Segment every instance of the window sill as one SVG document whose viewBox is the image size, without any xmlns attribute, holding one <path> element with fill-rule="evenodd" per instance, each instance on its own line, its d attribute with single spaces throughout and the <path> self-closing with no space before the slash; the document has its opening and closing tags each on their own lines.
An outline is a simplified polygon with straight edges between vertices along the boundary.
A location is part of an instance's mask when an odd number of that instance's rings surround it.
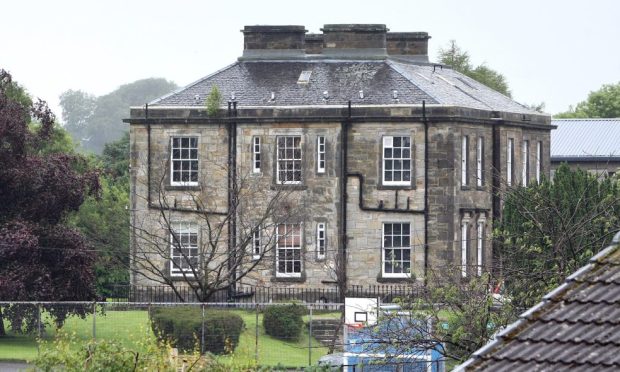
<svg viewBox="0 0 620 372">
<path fill-rule="evenodd" d="M 460 190 L 461 189 L 463 191 L 467 191 L 471 190 L 470 186 L 461 186 Z"/>
<path fill-rule="evenodd" d="M 306 185 L 298 184 L 272 184 L 270 187 L 271 190 L 307 190 L 308 187 Z"/>
<path fill-rule="evenodd" d="M 170 274 L 170 276 L 169 277 L 171 281 L 177 281 L 181 282 L 186 281 L 192 281 L 196 280 L 194 275 L 189 273 L 184 276 L 182 275 L 184 274 L 176 273 L 174 274 Z"/>
<path fill-rule="evenodd" d="M 377 185 L 377 190 L 414 190 L 417 188 L 411 184 L 403 185 L 387 185 L 379 184 L 381 185 Z"/>
<path fill-rule="evenodd" d="M 304 283 L 306 280 L 305 276 L 303 273 L 299 275 L 301 276 L 278 276 L 278 274 L 276 274 L 276 276 L 271 279 L 271 282 L 293 283 Z"/>
<path fill-rule="evenodd" d="M 409 275 L 402 277 L 383 277 L 381 273 L 376 279 L 378 283 L 400 283 L 398 284 L 408 283 L 412 282 L 414 279 Z"/>
<path fill-rule="evenodd" d="M 201 190 L 201 186 L 199 185 L 166 185 L 165 184 L 164 189 L 170 191 L 197 191 Z"/>
</svg>

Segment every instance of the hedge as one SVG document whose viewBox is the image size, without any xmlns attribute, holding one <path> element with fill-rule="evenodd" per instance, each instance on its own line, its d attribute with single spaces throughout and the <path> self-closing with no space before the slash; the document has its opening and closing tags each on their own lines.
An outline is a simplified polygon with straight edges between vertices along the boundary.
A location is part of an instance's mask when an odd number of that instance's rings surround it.
<svg viewBox="0 0 620 372">
<path fill-rule="evenodd" d="M 302 316 L 306 311 L 303 306 L 295 305 L 282 305 L 280 306 L 270 306 L 265 309 L 263 319 L 263 325 L 267 334 L 279 339 L 288 340 L 297 340 L 302 332 L 303 322 Z"/>
<path fill-rule="evenodd" d="M 151 310 L 151 324 L 153 330 L 158 337 L 169 340 L 173 346 L 183 352 L 187 352 L 201 349 L 202 319 L 202 309 L 197 307 L 160 307 Z M 244 327 L 243 319 L 239 315 L 226 311 L 209 309 L 205 311 L 204 338 L 205 342 L 204 350 L 217 354 L 232 352 L 238 344 L 241 333 Z"/>
</svg>

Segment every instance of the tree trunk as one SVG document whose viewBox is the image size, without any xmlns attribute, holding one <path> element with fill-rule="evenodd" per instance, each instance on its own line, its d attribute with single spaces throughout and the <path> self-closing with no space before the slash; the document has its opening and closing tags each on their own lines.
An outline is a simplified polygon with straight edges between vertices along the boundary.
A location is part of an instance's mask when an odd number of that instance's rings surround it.
<svg viewBox="0 0 620 372">
<path fill-rule="evenodd" d="M 5 336 L 6 334 L 4 326 L 2 312 L 0 306 L 0 337 Z"/>
</svg>

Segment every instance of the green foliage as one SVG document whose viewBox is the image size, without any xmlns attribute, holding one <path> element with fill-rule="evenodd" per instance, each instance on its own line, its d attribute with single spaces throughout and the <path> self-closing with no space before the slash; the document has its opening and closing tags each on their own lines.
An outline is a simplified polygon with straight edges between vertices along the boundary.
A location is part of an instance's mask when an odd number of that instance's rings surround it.
<svg viewBox="0 0 620 372">
<path fill-rule="evenodd" d="M 265 331 L 267 334 L 280 339 L 289 340 L 297 340 L 301 334 L 303 323 L 302 315 L 305 315 L 305 308 L 299 305 L 293 304 L 291 305 L 282 305 L 270 306 L 265 309 L 263 320 L 263 324 Z"/>
<path fill-rule="evenodd" d="M 543 295 L 563 282 L 566 277 L 587 263 L 590 257 L 608 245 L 614 235 L 620 228 L 620 191 L 617 178 L 601 178 L 579 169 L 571 170 L 565 163 L 556 172 L 553 182 L 547 181 L 525 188 L 514 189 L 507 195 L 501 224 L 495 233 L 500 242 L 498 253 L 501 267 L 504 273 L 506 294 L 510 297 L 515 307 L 521 310 L 528 308 L 539 302 Z"/>
<path fill-rule="evenodd" d="M 146 337 L 140 343 L 138 347 L 128 347 L 115 340 L 91 340 L 87 342 L 73 334 L 60 334 L 50 343 L 44 341 L 40 343 L 41 353 L 31 362 L 41 371 L 65 371 L 69 372 L 88 371 L 108 371 L 112 372 L 137 371 L 176 371 L 175 366 L 168 357 L 168 348 L 159 346 L 154 337 Z"/>
<path fill-rule="evenodd" d="M 126 126 L 122 123 L 122 119 L 129 117 L 129 107 L 142 105 L 175 89 L 177 85 L 162 78 L 150 78 L 136 81 L 122 86 L 109 94 L 97 97 L 82 91 L 68 90 L 60 95 L 60 104 L 62 108 L 62 117 L 64 124 L 76 143 L 81 145 L 82 150 L 99 154 L 104 148 L 105 144 L 120 139 L 127 130 Z"/>
<path fill-rule="evenodd" d="M 202 309 L 195 307 L 156 308 L 152 310 L 151 317 L 153 331 L 161 337 L 169 339 L 172 345 L 183 351 L 189 351 L 200 349 L 200 345 L 202 333 Z M 243 319 L 237 314 L 225 311 L 209 309 L 205 311 L 204 330 L 205 350 L 215 354 L 232 353 L 238 344 L 241 333 L 244 327 Z"/>
<path fill-rule="evenodd" d="M 570 107 L 568 111 L 553 116 L 556 118 L 615 118 L 620 117 L 620 82 L 615 84 L 607 84 L 602 86 L 599 90 L 591 92 L 590 93 L 585 101 L 578 103 L 575 108 Z"/>
<path fill-rule="evenodd" d="M 511 93 L 505 77 L 500 73 L 484 65 L 475 66 L 471 63 L 469 53 L 463 50 L 457 45 L 455 40 L 451 40 L 448 48 L 439 50 L 438 59 L 440 63 L 451 66 L 455 70 L 462 73 L 483 84 L 511 98 Z"/>
<path fill-rule="evenodd" d="M 220 105 L 222 98 L 221 94 L 218 87 L 214 85 L 211 90 L 207 98 L 205 103 L 207 110 L 208 116 L 212 117 L 217 115 Z"/>
<path fill-rule="evenodd" d="M 117 141 L 105 145 L 102 156 L 91 156 L 90 167 L 102 169 L 101 182 L 101 191 L 99 196 L 86 198 L 79 211 L 70 216 L 69 222 L 80 230 L 88 239 L 94 247 L 97 253 L 96 269 L 96 283 L 98 295 L 106 297 L 112 295 L 112 285 L 126 285 L 129 281 L 129 179 L 129 136 L 127 132 L 122 138 Z"/>
<path fill-rule="evenodd" d="M 430 317 L 434 326 L 430 338 L 442 342 L 445 348 L 443 352 L 445 357 L 462 362 L 468 358 L 475 351 L 487 343 L 497 331 L 514 320 L 511 304 L 500 299 L 494 299 L 491 289 L 495 279 L 488 273 L 484 273 L 480 276 L 473 276 L 463 280 L 453 280 L 461 275 L 459 267 L 438 272 L 429 271 L 426 290 L 420 297 L 414 300 L 412 308 L 417 311 L 418 316 L 426 316 Z M 421 340 L 414 340 L 424 344 L 430 335 L 420 332 Z"/>
</svg>

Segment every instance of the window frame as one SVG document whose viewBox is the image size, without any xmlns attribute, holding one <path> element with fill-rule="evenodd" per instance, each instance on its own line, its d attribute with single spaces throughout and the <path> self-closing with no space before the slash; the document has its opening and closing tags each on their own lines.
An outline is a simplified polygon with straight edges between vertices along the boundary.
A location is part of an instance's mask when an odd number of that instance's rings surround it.
<svg viewBox="0 0 620 372">
<path fill-rule="evenodd" d="M 477 179 L 476 183 L 477 187 L 482 187 L 485 185 L 484 164 L 484 137 L 478 135 L 477 139 L 476 152 L 476 175 Z"/>
<path fill-rule="evenodd" d="M 275 259 L 276 263 L 275 272 L 277 278 L 298 278 L 302 277 L 303 267 L 302 251 L 303 247 L 303 223 L 284 223 L 276 225 L 276 240 Z M 289 246 L 280 247 L 280 239 L 287 236 L 288 226 L 298 226 L 299 232 L 298 239 L 299 237 L 299 247 Z M 280 251 L 285 251 L 284 258 L 285 269 L 284 273 L 280 271 Z M 293 260 L 286 260 L 286 253 L 287 249 L 293 251 Z M 292 262 L 292 272 L 288 272 L 286 269 L 286 263 L 290 261 Z M 279 230 L 280 226 L 285 226 L 285 235 L 280 235 Z M 295 261 L 299 261 L 299 272 L 294 271 Z M 290 237 L 294 245 L 296 235 L 291 235 Z M 294 251 L 298 251 L 298 260 L 295 259 Z"/>
<path fill-rule="evenodd" d="M 461 245 L 461 277 L 465 279 L 468 275 L 467 271 L 468 267 L 469 245 L 469 227 L 470 217 L 466 216 L 461 219 L 461 241 L 460 239 Z"/>
<path fill-rule="evenodd" d="M 411 277 L 412 267 L 412 252 L 411 241 L 412 231 L 412 222 L 394 221 L 392 222 L 383 222 L 382 227 L 381 257 L 381 274 L 383 278 L 407 278 Z M 401 241 L 406 236 L 408 237 L 409 242 L 408 246 L 403 244 L 397 247 L 393 245 L 390 247 L 386 247 L 386 225 L 392 225 L 392 231 L 394 231 L 394 225 L 401 225 L 401 235 L 400 233 Z M 401 258 L 399 262 L 403 265 L 403 272 L 397 273 L 393 272 L 389 273 L 386 272 L 386 250 L 401 250 Z M 407 234 L 404 234 L 403 225 L 408 225 L 409 227 Z M 409 254 L 409 260 L 404 260 L 404 254 L 407 250 Z M 404 265 L 407 261 L 409 264 L 408 272 L 405 272 Z M 396 235 L 392 233 L 390 236 L 395 237 Z M 394 271 L 394 265 L 392 265 L 392 271 Z M 392 262 L 396 262 L 393 259 Z"/>
<path fill-rule="evenodd" d="M 322 174 L 326 172 L 326 137 L 322 135 L 318 136 L 317 137 L 317 173 Z"/>
<path fill-rule="evenodd" d="M 200 157 L 199 153 L 200 141 L 199 136 L 191 135 L 174 135 L 170 137 L 170 186 L 199 186 Z M 181 169 L 177 171 L 181 174 L 180 178 L 183 179 L 183 172 L 189 172 L 190 180 L 193 173 L 196 174 L 196 181 L 174 181 L 175 169 L 175 164 L 181 163 Z M 189 170 L 183 170 L 183 162 L 190 162 Z M 187 150 L 190 156 L 188 159 L 184 159 L 182 156 L 184 150 Z M 190 145 L 186 148 L 182 146 L 183 139 L 187 139 Z M 174 158 L 175 150 L 179 151 L 179 159 Z M 195 159 L 191 157 L 191 150 L 195 150 L 196 155 Z M 179 139 L 179 147 L 174 147 L 175 139 Z M 195 140 L 196 146 L 192 148 L 192 140 Z M 191 169 L 193 161 L 195 164 L 195 170 Z"/>
<path fill-rule="evenodd" d="M 512 138 L 508 138 L 507 145 L 507 150 L 506 173 L 506 182 L 507 186 L 512 186 L 513 177 L 514 159 L 514 139 Z"/>
<path fill-rule="evenodd" d="M 252 233 L 252 260 L 259 260 L 262 256 L 263 252 L 262 239 L 262 232 L 260 226 L 257 226 Z"/>
<path fill-rule="evenodd" d="M 484 263 L 483 260 L 484 246 L 485 226 L 486 218 L 480 217 L 477 222 L 477 232 L 476 230 L 477 236 L 477 275 L 480 276 L 482 275 L 482 268 Z"/>
<path fill-rule="evenodd" d="M 413 156 L 412 135 L 386 135 L 382 137 L 382 146 L 381 159 L 382 169 L 381 173 L 382 185 L 387 186 L 411 186 L 413 177 Z M 400 161 L 401 165 L 400 171 L 401 177 L 401 181 L 386 180 L 387 165 L 389 161 L 393 162 Z M 394 138 L 400 138 L 401 143 L 406 138 L 409 142 L 409 147 L 401 146 L 394 147 Z M 395 172 L 394 163 L 391 163 L 389 171 L 392 173 L 392 179 Z M 395 157 L 394 153 L 397 148 L 401 152 L 401 157 Z M 386 157 L 386 149 L 390 149 L 392 154 L 390 157 Z M 409 180 L 402 180 L 407 172 L 409 173 Z M 405 150 L 409 150 L 409 156 L 405 157 L 403 153 Z M 405 160 L 409 162 L 409 167 L 405 169 L 404 164 Z M 390 145 L 386 146 L 389 141 Z"/>
<path fill-rule="evenodd" d="M 461 187 L 469 187 L 469 173 L 468 169 L 469 165 L 469 136 L 463 134 L 461 144 Z"/>
<path fill-rule="evenodd" d="M 276 183 L 280 185 L 298 185 L 302 184 L 303 178 L 303 135 L 278 135 L 276 138 Z M 282 171 L 287 176 L 291 171 L 293 175 L 293 180 L 281 180 L 280 176 Z M 292 170 L 285 169 L 281 170 L 282 163 L 288 164 L 288 162 L 292 162 L 293 168 Z M 292 139 L 293 143 L 292 147 L 288 148 L 287 141 L 288 137 Z M 292 151 L 293 157 L 289 159 L 286 155 L 288 150 Z M 297 180 L 294 179 L 296 171 L 300 172 Z M 299 146 L 295 147 L 295 140 L 299 138 Z M 299 159 L 295 155 L 295 151 L 299 150 Z M 281 138 L 284 142 L 284 149 L 281 148 Z M 281 158 L 281 151 L 284 151 L 285 157 Z M 295 166 L 298 165 L 299 169 Z"/>
<path fill-rule="evenodd" d="M 195 266 L 201 265 L 199 261 L 200 257 L 199 250 L 200 241 L 198 226 L 194 223 L 181 221 L 179 222 L 172 223 L 172 230 L 169 235 L 170 258 L 169 263 L 170 276 L 173 277 L 194 276 L 194 272 L 197 268 L 196 266 L 192 269 L 191 264 L 189 268 L 175 267 L 174 259 L 178 257 L 182 260 L 186 261 L 192 258 L 191 254 L 184 255 L 182 251 L 180 255 L 175 255 L 175 249 L 177 249 L 177 241 L 181 250 L 186 249 L 190 250 L 195 248 L 196 254 L 196 262 Z M 190 245 L 191 243 L 191 235 L 195 235 L 196 239 L 195 238 L 196 243 L 195 246 L 183 247 L 183 235 L 189 235 Z M 177 234 L 177 239 L 173 236 Z"/>
<path fill-rule="evenodd" d="M 318 260 L 322 260 L 326 258 L 327 246 L 327 241 L 326 222 L 318 222 L 316 226 L 316 256 Z"/>
<path fill-rule="evenodd" d="M 537 147 L 536 168 L 536 178 L 537 184 L 541 184 L 542 166 L 542 141 L 537 141 Z"/>
<path fill-rule="evenodd" d="M 261 173 L 262 160 L 261 157 L 261 140 L 260 136 L 253 136 L 252 139 L 252 173 L 258 174 Z"/>
<path fill-rule="evenodd" d="M 529 140 L 523 140 L 522 143 L 522 186 L 527 187 L 529 183 Z"/>
</svg>

